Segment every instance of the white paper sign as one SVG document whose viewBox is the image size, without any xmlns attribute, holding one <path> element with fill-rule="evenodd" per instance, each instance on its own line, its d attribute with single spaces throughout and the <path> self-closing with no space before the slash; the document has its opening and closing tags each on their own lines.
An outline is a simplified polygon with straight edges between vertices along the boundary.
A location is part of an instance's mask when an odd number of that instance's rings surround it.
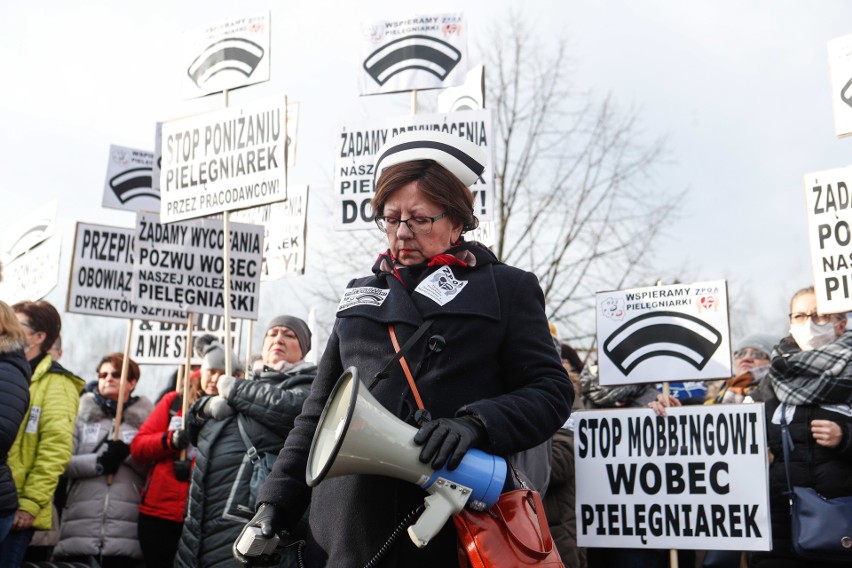
<svg viewBox="0 0 852 568">
<path fill-rule="evenodd" d="M 188 31 L 184 35 L 183 60 L 184 73 L 181 88 L 185 98 L 192 98 L 267 81 L 270 77 L 270 13 L 265 13 L 226 20 Z"/>
<path fill-rule="evenodd" d="M 61 248 L 61 240 L 60 235 L 56 234 L 32 248 L 26 253 L 3 266 L 3 280 L 0 284 L 0 299 L 10 305 L 25 300 L 36 301 L 42 299 L 50 293 L 58 285 Z"/>
<path fill-rule="evenodd" d="M 362 61 L 362 72 L 359 76 L 360 94 L 367 95 L 409 90 L 442 88 L 461 84 L 468 69 L 467 46 L 467 25 L 461 12 L 432 15 L 418 15 L 403 19 L 377 21 L 363 26 Z"/>
<path fill-rule="evenodd" d="M 10 223 L 3 232 L 2 251 L 0 251 L 0 261 L 7 263 L 20 256 L 32 248 L 55 234 L 56 230 L 56 218 L 58 207 L 58 201 L 54 199 L 30 213 Z"/>
<path fill-rule="evenodd" d="M 138 306 L 132 302 L 133 246 L 134 229 L 90 224 L 77 222 L 66 304 L 66 312 L 100 316 L 181 322 L 187 319 L 187 314 L 182 311 L 146 306 Z"/>
<path fill-rule="evenodd" d="M 186 363 L 186 350 L 187 328 L 186 322 L 178 323 L 151 321 L 134 321 L 131 348 L 131 358 L 139 364 L 158 364 L 179 365 Z M 213 334 L 222 345 L 226 345 L 225 318 L 221 315 L 199 314 L 194 314 L 193 331 L 193 338 L 196 339 L 206 334 Z M 233 354 L 238 354 L 242 333 L 242 320 L 231 319 L 231 342 Z M 192 352 L 191 364 L 200 364 L 201 360 Z"/>
<path fill-rule="evenodd" d="M 223 222 L 216 220 L 198 220 L 163 225 L 156 214 L 138 213 L 135 235 L 133 274 L 134 282 L 132 300 L 139 305 L 197 313 L 223 314 L 225 305 L 224 288 L 224 260 L 222 252 L 225 245 Z M 263 250 L 263 226 L 231 223 L 230 228 L 230 307 L 232 317 L 257 320 L 259 289 Z"/>
<path fill-rule="evenodd" d="M 852 260 L 849 255 L 849 246 L 852 241 L 852 214 L 850 198 L 850 188 L 852 188 L 852 168 L 846 167 L 807 174 L 804 179 L 807 207 L 809 242 L 818 310 L 823 313 L 834 313 L 852 310 Z"/>
<path fill-rule="evenodd" d="M 285 126 L 286 103 L 284 97 L 279 97 L 167 122 L 162 126 L 162 158 L 160 168 L 161 219 L 164 223 L 200 217 L 279 201 L 286 198 L 284 149 L 288 136 Z"/>
<path fill-rule="evenodd" d="M 444 89 L 437 97 L 437 112 L 445 113 L 469 110 L 479 110 L 485 108 L 485 67 L 481 64 L 472 68 L 467 74 L 464 82 L 461 86 Z"/>
<path fill-rule="evenodd" d="M 111 144 L 102 203 L 102 207 L 133 211 L 158 211 L 160 207 L 160 198 L 159 193 L 153 186 L 154 152 L 135 149 Z"/>
<path fill-rule="evenodd" d="M 483 110 L 460 113 L 409 115 L 372 122 L 368 124 L 347 125 L 339 135 L 337 146 L 338 150 L 335 165 L 334 189 L 336 197 L 334 215 L 334 226 L 336 230 L 375 229 L 370 202 L 374 193 L 374 161 L 379 150 L 392 137 L 406 131 L 417 130 L 439 131 L 456 135 L 469 140 L 485 148 L 488 160 L 483 174 L 470 188 L 474 195 L 474 214 L 482 221 L 492 219 L 494 203 L 493 135 L 490 111 Z"/>
<path fill-rule="evenodd" d="M 694 380 L 725 378 L 732 375 L 728 313 L 727 289 L 725 280 L 686 284 L 678 284 L 596 293 L 596 313 L 599 373 L 601 385 Z"/>
<path fill-rule="evenodd" d="M 290 187 L 288 189 L 288 200 L 231 213 L 231 221 L 264 226 L 264 249 L 261 281 L 277 280 L 285 277 L 303 274 L 305 269 L 306 237 L 308 201 L 308 186 Z"/>
<path fill-rule="evenodd" d="M 831 93 L 835 124 L 835 132 L 838 137 L 843 137 L 852 134 L 852 33 L 832 40 L 828 42 L 828 53 L 831 84 Z"/>
<path fill-rule="evenodd" d="M 577 544 L 584 547 L 722 550 L 770 550 L 771 537 L 764 409 L 761 404 L 669 407 L 666 417 L 658 417 L 649 409 L 579 411 L 574 416 Z"/>
</svg>

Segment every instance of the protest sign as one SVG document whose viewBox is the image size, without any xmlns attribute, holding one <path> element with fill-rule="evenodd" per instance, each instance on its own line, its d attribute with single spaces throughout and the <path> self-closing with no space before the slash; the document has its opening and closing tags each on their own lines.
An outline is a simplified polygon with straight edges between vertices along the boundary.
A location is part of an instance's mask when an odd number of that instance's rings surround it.
<svg viewBox="0 0 852 568">
<path fill-rule="evenodd" d="M 160 207 L 160 198 L 159 193 L 153 186 L 154 152 L 135 149 L 112 144 L 110 150 L 106 178 L 102 200 L 102 206 L 108 208 L 132 211 L 158 211 Z"/>
<path fill-rule="evenodd" d="M 667 409 L 667 417 L 658 417 L 649 409 L 580 411 L 573 415 L 575 451 L 577 542 L 581 547 L 743 550 L 770 550 L 771 542 L 764 406 L 753 404 L 675 407 Z"/>
<path fill-rule="evenodd" d="M 52 200 L 46 204 L 10 223 L 5 229 L 3 233 L 2 250 L 0 250 L 0 261 L 7 263 L 22 255 L 33 247 L 49 238 L 56 233 L 56 218 L 58 207 L 58 200 Z"/>
<path fill-rule="evenodd" d="M 832 40 L 828 42 L 828 53 L 832 103 L 835 123 L 835 132 L 838 137 L 844 137 L 852 134 L 852 33 Z"/>
<path fill-rule="evenodd" d="M 0 284 L 0 299 L 10 305 L 25 300 L 36 301 L 44 298 L 58 283 L 61 246 L 61 238 L 57 233 L 31 248 L 25 253 L 3 265 L 3 280 Z"/>
<path fill-rule="evenodd" d="M 279 97 L 167 122 L 162 125 L 162 152 L 160 171 L 161 220 L 165 223 L 206 216 L 218 213 L 280 201 L 286 198 L 284 149 L 289 133 L 285 131 L 286 99 Z"/>
<path fill-rule="evenodd" d="M 360 95 L 368 95 L 409 90 L 442 88 L 461 84 L 468 69 L 467 44 L 467 25 L 462 13 L 446 13 L 434 15 L 418 15 L 408 18 L 371 22 L 363 27 L 362 58 L 362 71 L 359 76 Z"/>
<path fill-rule="evenodd" d="M 197 313 L 222 314 L 225 306 L 223 249 L 226 244 L 222 221 L 205 219 L 162 225 L 157 214 L 139 212 L 135 232 L 133 275 L 133 302 L 141 306 Z M 243 224 L 230 224 L 230 307 L 232 317 L 256 320 L 259 300 L 259 287 L 263 250 L 263 227 Z"/>
<path fill-rule="evenodd" d="M 187 99 L 268 81 L 270 77 L 270 12 L 265 12 L 246 17 L 232 18 L 184 32 L 182 58 L 184 73 L 180 88 Z"/>
<path fill-rule="evenodd" d="M 308 186 L 291 187 L 288 191 L 288 200 L 231 213 L 231 221 L 264 226 L 264 243 L 263 262 L 261 272 L 261 281 L 271 281 L 290 276 L 303 274 L 305 269 L 307 207 L 308 203 Z"/>
<path fill-rule="evenodd" d="M 132 338 L 131 358 L 139 364 L 165 364 L 180 365 L 186 363 L 187 324 L 156 321 L 140 321 L 134 320 Z M 225 318 L 220 315 L 202 314 L 194 314 L 193 327 L 193 336 L 197 338 L 207 334 L 213 334 L 222 345 L 226 344 Z M 231 343 L 233 352 L 238 354 L 242 332 L 242 321 L 231 319 Z M 201 364 L 201 360 L 193 351 L 191 355 L 192 364 Z"/>
<path fill-rule="evenodd" d="M 472 68 L 466 75 L 464 83 L 457 87 L 450 87 L 440 92 L 437 98 L 437 112 L 445 113 L 468 110 L 479 110 L 485 108 L 485 67 L 481 64 Z"/>
<path fill-rule="evenodd" d="M 188 315 L 183 311 L 147 306 L 138 306 L 132 302 L 133 242 L 134 229 L 99 225 L 77 222 L 66 303 L 66 312 L 100 316 L 179 322 L 186 321 Z"/>
<path fill-rule="evenodd" d="M 481 110 L 442 114 L 418 114 L 380 120 L 365 124 L 347 125 L 339 135 L 334 182 L 336 200 L 334 206 L 334 226 L 336 230 L 375 229 L 370 202 L 374 193 L 374 175 L 373 166 L 377 153 L 390 138 L 404 132 L 416 130 L 439 131 L 457 135 L 484 147 L 488 157 L 484 172 L 470 189 L 474 195 L 474 213 L 481 221 L 492 219 L 494 206 L 493 167 L 493 143 L 491 115 L 489 110 Z"/>
<path fill-rule="evenodd" d="M 852 240 L 852 214 L 849 189 L 852 185 L 852 168 L 846 167 L 810 173 L 804 177 L 807 208 L 808 228 L 815 291 L 818 311 L 822 313 L 846 312 L 852 309 L 852 256 L 849 252 L 849 245 Z"/>
<path fill-rule="evenodd" d="M 596 314 L 599 374 L 602 385 L 673 381 L 703 380 L 730 377 L 732 373 L 728 316 L 727 288 L 725 280 L 686 284 L 678 284 L 596 293 Z"/>
</svg>

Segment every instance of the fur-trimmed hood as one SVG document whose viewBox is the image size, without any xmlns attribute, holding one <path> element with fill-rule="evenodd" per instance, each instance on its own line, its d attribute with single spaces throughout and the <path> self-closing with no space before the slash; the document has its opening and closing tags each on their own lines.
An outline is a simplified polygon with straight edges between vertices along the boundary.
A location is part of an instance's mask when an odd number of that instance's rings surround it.
<svg viewBox="0 0 852 568">
<path fill-rule="evenodd" d="M 153 405 L 150 400 L 143 396 L 138 399 L 134 404 L 124 408 L 122 415 L 122 421 L 131 426 L 138 429 L 149 415 L 153 409 Z M 84 422 L 89 423 L 98 422 L 108 418 L 96 401 L 94 393 L 86 393 L 81 396 L 78 414 L 78 418 Z"/>
<path fill-rule="evenodd" d="M 22 341 L 16 341 L 9 336 L 5 335 L 0 335 L 0 354 L 10 353 L 19 350 L 25 350 L 26 344 Z"/>
</svg>

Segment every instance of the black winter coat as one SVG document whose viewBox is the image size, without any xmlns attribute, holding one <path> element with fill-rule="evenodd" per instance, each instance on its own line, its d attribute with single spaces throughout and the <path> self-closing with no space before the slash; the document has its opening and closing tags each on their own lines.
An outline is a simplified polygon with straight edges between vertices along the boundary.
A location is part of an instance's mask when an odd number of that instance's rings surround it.
<svg viewBox="0 0 852 568">
<path fill-rule="evenodd" d="M 794 447 L 790 458 L 790 471 L 793 485 L 811 487 L 825 497 L 852 496 L 852 418 L 849 405 L 788 405 L 788 409 L 796 408 L 792 420 L 788 419 L 788 426 Z M 780 423 L 774 416 L 780 412 L 780 402 L 773 397 L 765 402 L 768 447 L 775 458 L 769 469 L 770 513 L 772 528 L 772 551 L 767 553 L 754 553 L 752 561 L 754 566 L 765 568 L 777 566 L 790 566 L 789 562 L 797 558 L 792 549 L 790 511 Z M 817 444 L 810 431 L 810 423 L 814 420 L 832 420 L 840 425 L 843 435 L 838 447 L 830 449 Z M 802 568 L 821 566 L 817 561 L 798 559 Z"/>
<path fill-rule="evenodd" d="M 8 453 L 17 436 L 23 417 L 27 414 L 30 396 L 29 387 L 31 368 L 25 357 L 21 345 L 13 341 L 7 336 L 0 336 L 0 398 L 3 402 L 0 406 L 0 516 L 8 515 L 18 509 L 17 492 L 10 468 L 7 464 Z"/>
<path fill-rule="evenodd" d="M 305 363 L 285 373 L 264 373 L 253 380 L 237 380 L 228 396 L 228 403 L 237 413 L 223 420 L 208 419 L 200 429 L 196 460 L 192 473 L 186 516 L 176 559 L 176 566 L 207 567 L 231 567 L 235 565 L 232 553 L 232 546 L 247 520 L 251 519 L 254 511 L 250 502 L 250 484 L 253 466 L 246 453 L 247 448 L 240 434 L 237 415 L 242 415 L 247 435 L 259 452 L 279 452 L 310 390 L 310 385 L 316 374 L 316 366 Z"/>
<path fill-rule="evenodd" d="M 345 368 L 355 366 L 363 383 L 383 406 L 402 420 L 412 423 L 417 406 L 399 363 L 391 365 L 387 378 L 376 377 L 394 354 L 387 326 L 393 322 L 400 346 L 406 343 L 426 317 L 435 320 L 427 334 L 405 355 L 424 403 L 433 418 L 475 415 L 485 426 L 489 440 L 483 450 L 504 457 L 540 444 L 554 434 L 569 416 L 573 398 L 573 388 L 556 351 L 547 326 L 542 292 L 535 275 L 499 263 L 485 247 L 463 244 L 476 255 L 476 266 L 429 266 L 405 288 L 400 280 L 383 271 L 382 256 L 374 268 L 375 275 L 350 282 L 338 311 L 336 321 L 308 401 L 257 500 L 276 504 L 287 517 L 285 524 L 292 527 L 311 498 L 307 562 L 308 568 L 362 566 L 376 553 L 404 516 L 423 503 L 426 494 L 419 486 L 377 475 L 350 475 L 325 479 L 311 492 L 305 481 L 307 457 L 318 420 L 330 393 Z M 431 568 L 457 565 L 456 534 L 451 521 L 424 549 L 417 549 L 404 532 L 379 567 Z M 436 336 L 442 336 L 445 346 L 441 351 L 430 351 L 427 343 Z M 447 301 L 442 306 L 432 297 Z"/>
</svg>

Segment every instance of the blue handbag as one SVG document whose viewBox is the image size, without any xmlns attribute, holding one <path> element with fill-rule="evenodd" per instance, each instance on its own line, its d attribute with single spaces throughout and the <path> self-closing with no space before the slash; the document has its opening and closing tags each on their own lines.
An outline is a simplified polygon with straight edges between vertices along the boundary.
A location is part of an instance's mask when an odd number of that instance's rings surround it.
<svg viewBox="0 0 852 568">
<path fill-rule="evenodd" d="M 789 454 L 792 448 L 792 443 L 786 419 L 786 404 L 782 404 L 781 412 L 782 440 L 788 488 L 791 506 L 792 542 L 796 554 L 804 558 L 813 559 L 852 562 L 852 496 L 847 496 L 827 499 L 810 487 L 792 486 L 789 464 Z"/>
</svg>

